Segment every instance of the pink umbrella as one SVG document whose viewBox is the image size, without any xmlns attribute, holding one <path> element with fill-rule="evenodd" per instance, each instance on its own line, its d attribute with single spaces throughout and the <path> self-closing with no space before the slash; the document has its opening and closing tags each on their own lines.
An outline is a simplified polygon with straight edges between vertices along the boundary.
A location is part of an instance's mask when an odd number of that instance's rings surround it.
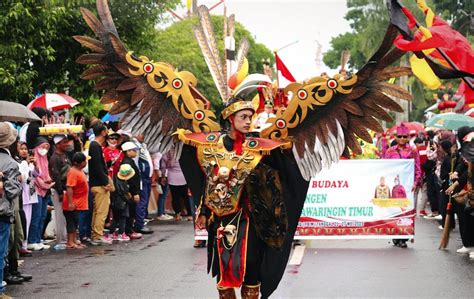
<svg viewBox="0 0 474 299">
<path fill-rule="evenodd" d="M 50 93 L 46 93 L 36 98 L 27 105 L 27 108 L 31 109 L 35 107 L 39 107 L 54 111 L 64 109 L 71 108 L 80 103 L 79 101 L 65 94 L 59 93 L 60 94 Z"/>
</svg>

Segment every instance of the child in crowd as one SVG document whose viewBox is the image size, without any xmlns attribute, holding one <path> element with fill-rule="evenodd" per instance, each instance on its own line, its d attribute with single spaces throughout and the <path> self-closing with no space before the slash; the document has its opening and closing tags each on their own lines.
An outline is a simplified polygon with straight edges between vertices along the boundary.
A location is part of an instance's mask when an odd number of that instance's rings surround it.
<svg viewBox="0 0 474 299">
<path fill-rule="evenodd" d="M 109 230 L 112 232 L 112 240 L 116 240 L 120 242 L 125 241 L 129 241 L 130 239 L 125 232 L 125 227 L 127 218 L 130 217 L 129 210 L 129 204 L 132 200 L 132 196 L 129 189 L 131 188 L 129 180 L 135 175 L 134 169 L 128 164 L 122 164 L 117 174 L 113 179 L 115 191 L 111 193 L 111 207 L 113 215 L 113 220 Z"/>
<path fill-rule="evenodd" d="M 77 240 L 76 233 L 78 227 L 80 211 L 88 210 L 88 184 L 86 176 L 82 170 L 84 169 L 87 164 L 87 158 L 83 153 L 79 152 L 73 155 L 72 161 L 73 165 L 67 174 L 66 191 L 65 197 L 63 201 L 63 212 L 66 219 L 67 227 L 67 242 L 66 247 L 69 249 L 74 249 L 87 247 Z"/>
</svg>

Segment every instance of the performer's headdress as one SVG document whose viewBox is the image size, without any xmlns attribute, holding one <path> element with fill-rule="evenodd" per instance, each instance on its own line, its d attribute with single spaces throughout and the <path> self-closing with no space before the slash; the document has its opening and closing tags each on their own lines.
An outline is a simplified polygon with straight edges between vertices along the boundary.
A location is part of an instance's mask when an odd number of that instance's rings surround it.
<svg viewBox="0 0 474 299">
<path fill-rule="evenodd" d="M 235 113 L 242 110 L 251 110 L 255 113 L 256 112 L 256 108 L 253 102 L 251 101 L 247 101 L 241 98 L 235 98 L 229 101 L 227 106 L 222 112 L 222 117 L 225 121 L 230 116 Z"/>
<path fill-rule="evenodd" d="M 253 103 L 245 98 L 259 87 L 267 88 L 267 83 L 272 83 L 271 79 L 267 76 L 262 74 L 254 74 L 248 75 L 249 66 L 246 58 L 249 48 L 249 42 L 245 38 L 241 40 L 237 52 L 235 49 L 234 28 L 235 18 L 234 14 L 229 17 L 224 14 L 224 27 L 223 25 L 225 50 L 224 55 L 224 61 L 221 60 L 211 18 L 207 6 L 201 6 L 196 10 L 199 17 L 199 25 L 192 27 L 195 35 L 216 86 L 218 90 L 225 108 L 222 112 L 222 118 L 226 119 L 231 115 L 241 110 L 250 109 L 255 112 L 258 108 L 258 103 Z"/>
</svg>

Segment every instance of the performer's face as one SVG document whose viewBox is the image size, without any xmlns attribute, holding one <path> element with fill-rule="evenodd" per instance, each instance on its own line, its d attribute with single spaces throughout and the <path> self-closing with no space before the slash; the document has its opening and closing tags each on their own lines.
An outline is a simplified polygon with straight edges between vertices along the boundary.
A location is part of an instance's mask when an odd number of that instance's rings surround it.
<svg viewBox="0 0 474 299">
<path fill-rule="evenodd" d="M 252 119 L 254 112 L 251 110 L 242 110 L 235 113 L 233 119 L 232 119 L 234 126 L 235 129 L 240 132 L 245 134 L 249 132 L 251 125 Z"/>
</svg>

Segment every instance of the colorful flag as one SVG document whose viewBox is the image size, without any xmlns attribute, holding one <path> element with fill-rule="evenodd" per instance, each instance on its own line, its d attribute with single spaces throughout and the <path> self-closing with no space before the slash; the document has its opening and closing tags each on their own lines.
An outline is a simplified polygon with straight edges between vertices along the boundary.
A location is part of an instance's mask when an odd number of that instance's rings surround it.
<svg viewBox="0 0 474 299">
<path fill-rule="evenodd" d="M 469 43 L 461 34 L 449 27 L 449 25 L 440 18 L 436 16 L 427 6 L 419 1 L 419 4 L 426 16 L 426 22 L 428 27 L 419 26 L 419 30 L 413 35 L 411 31 L 418 23 L 412 14 L 407 8 L 402 6 L 398 0 L 390 0 L 389 5 L 391 24 L 395 26 L 400 31 L 401 35 L 396 38 L 394 42 L 395 46 L 404 51 L 410 51 L 414 53 L 418 59 L 410 59 L 415 63 L 414 72 L 420 80 L 432 87 L 437 85 L 438 78 L 445 79 L 450 79 L 466 77 L 472 77 L 474 64 L 469 64 L 468 61 L 472 61 L 474 54 Z M 458 70 L 452 69 L 447 60 L 443 57 L 438 49 L 443 51 L 447 56 L 458 68 Z M 423 58 L 426 63 L 418 61 Z M 431 71 L 426 68 L 431 68 Z"/>
<path fill-rule="evenodd" d="M 288 69 L 279 57 L 277 53 L 275 51 L 275 56 L 277 72 L 280 71 L 282 76 L 288 80 L 292 82 L 296 82 L 296 80 Z"/>
</svg>

